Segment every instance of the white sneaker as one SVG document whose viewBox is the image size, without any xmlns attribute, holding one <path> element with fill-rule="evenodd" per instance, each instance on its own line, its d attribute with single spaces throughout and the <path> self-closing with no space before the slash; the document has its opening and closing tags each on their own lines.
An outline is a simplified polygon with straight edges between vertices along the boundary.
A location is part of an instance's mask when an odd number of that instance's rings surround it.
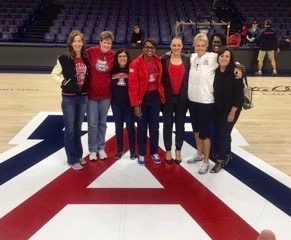
<svg viewBox="0 0 291 240">
<path fill-rule="evenodd" d="M 198 172 L 198 173 L 202 175 L 202 174 L 206 174 L 208 171 L 210 167 L 210 164 L 204 163 L 203 163 Z"/>
<path fill-rule="evenodd" d="M 79 161 L 81 165 L 85 165 L 86 164 L 86 160 L 84 158 L 80 158 Z"/>
<path fill-rule="evenodd" d="M 70 165 L 72 169 L 77 170 L 77 171 L 83 169 L 83 166 L 79 163 L 74 163 L 76 164 Z"/>
<path fill-rule="evenodd" d="M 89 159 L 91 161 L 97 160 L 97 157 L 96 152 L 90 152 Z"/>
<path fill-rule="evenodd" d="M 98 154 L 100 159 L 103 160 L 107 159 L 107 155 L 105 151 L 103 150 L 99 150 Z"/>
<path fill-rule="evenodd" d="M 199 161 L 202 161 L 204 159 L 204 155 L 200 156 L 197 154 L 195 156 L 187 160 L 187 163 L 195 163 Z"/>
</svg>

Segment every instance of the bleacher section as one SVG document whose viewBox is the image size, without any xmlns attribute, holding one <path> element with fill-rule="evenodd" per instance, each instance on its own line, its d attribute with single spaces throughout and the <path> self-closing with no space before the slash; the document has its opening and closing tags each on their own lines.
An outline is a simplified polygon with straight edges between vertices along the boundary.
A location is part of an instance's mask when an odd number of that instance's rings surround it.
<svg viewBox="0 0 291 240">
<path fill-rule="evenodd" d="M 27 28 L 33 21 L 37 13 L 40 9 L 42 5 L 42 0 L 1 0 L 0 5 L 0 41 L 12 41 L 13 39 L 17 39 L 22 36 L 25 32 Z"/>
<path fill-rule="evenodd" d="M 49 24 L 43 27 L 43 32 L 37 41 L 44 43 L 65 43 L 69 32 L 75 28 L 83 32 L 87 43 L 92 44 L 98 43 L 100 31 L 111 30 L 115 36 L 114 44 L 129 44 L 132 31 L 134 25 L 139 25 L 141 29 L 145 32 L 146 37 L 154 38 L 161 45 L 168 45 L 173 36 L 175 36 L 178 31 L 183 39 L 184 44 L 192 44 L 193 37 L 200 29 L 198 24 L 194 25 L 184 25 L 177 30 L 176 26 L 177 21 L 194 22 L 220 22 L 213 11 L 213 1 L 185 0 L 149 0 L 145 1 L 137 0 L 125 0 L 121 1 L 111 0 L 102 1 L 94 0 L 65 0 L 55 15 L 46 13 L 47 15 L 55 17 Z M 31 29 L 40 22 L 41 14 L 46 15 L 45 11 L 41 12 L 40 9 L 45 9 L 47 4 L 53 4 L 53 1 L 35 0 L 2 0 L 0 4 L 0 41 L 18 41 L 26 34 L 26 38 L 21 41 L 28 41 L 30 40 L 26 31 Z M 291 20 L 290 4 L 289 0 L 261 0 L 254 2 L 251 0 L 243 1 L 230 1 L 241 14 L 244 19 L 249 22 L 255 19 L 262 24 L 265 18 L 269 18 L 274 22 L 273 26 L 278 30 L 280 36 L 289 36 Z M 226 32 L 221 26 L 210 26 L 208 30 L 210 34 L 215 31 Z M 33 30 L 38 31 L 39 27 Z"/>
<path fill-rule="evenodd" d="M 54 42 L 61 43 L 65 41 L 63 35 L 68 33 L 73 29 L 77 29 L 83 32 L 88 43 L 94 43 L 98 42 L 100 32 L 104 30 L 109 30 L 113 32 L 115 36 L 115 44 L 124 44 L 129 43 L 132 31 L 134 25 L 139 25 L 148 37 L 154 38 L 159 44 L 168 44 L 173 34 L 176 22 L 181 20 L 188 21 L 190 20 L 195 21 L 197 13 L 210 14 L 212 10 L 210 1 L 199 3 L 196 1 L 189 1 L 162 0 L 158 1 L 154 0 L 143 1 L 133 0 L 116 1 L 112 0 L 105 1 L 83 0 L 75 0 L 71 1 L 67 1 L 54 23 L 49 32 L 45 34 L 45 40 L 49 42 Z M 190 35 L 192 41 L 195 28 L 185 31 L 184 39 L 188 41 Z"/>
<path fill-rule="evenodd" d="M 272 22 L 272 27 L 278 30 L 278 34 L 280 38 L 285 37 L 290 37 L 291 19 L 291 4 L 290 0 L 260 0 L 256 1 L 250 0 L 245 0 L 243 1 L 234 1 L 234 4 L 239 11 L 246 22 L 250 23 L 256 20 L 260 29 L 264 28 L 264 20 L 269 18 Z"/>
</svg>

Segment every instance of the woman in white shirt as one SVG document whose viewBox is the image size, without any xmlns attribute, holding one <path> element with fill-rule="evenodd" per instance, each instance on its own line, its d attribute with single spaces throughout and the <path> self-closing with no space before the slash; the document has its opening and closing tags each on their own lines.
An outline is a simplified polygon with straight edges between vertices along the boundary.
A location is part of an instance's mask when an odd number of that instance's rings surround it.
<svg viewBox="0 0 291 240">
<path fill-rule="evenodd" d="M 206 35 L 201 33 L 194 38 L 194 44 L 195 52 L 191 56 L 190 62 L 191 66 L 190 69 L 188 86 L 189 108 L 191 121 L 195 137 L 197 148 L 197 155 L 187 161 L 188 163 L 192 163 L 203 160 L 203 164 L 197 173 L 202 174 L 207 173 L 210 167 L 209 164 L 209 156 L 211 143 L 210 140 L 210 122 L 212 118 L 214 105 L 213 86 L 215 71 L 218 66 L 216 53 L 207 52 L 208 44 L 208 39 Z"/>
</svg>

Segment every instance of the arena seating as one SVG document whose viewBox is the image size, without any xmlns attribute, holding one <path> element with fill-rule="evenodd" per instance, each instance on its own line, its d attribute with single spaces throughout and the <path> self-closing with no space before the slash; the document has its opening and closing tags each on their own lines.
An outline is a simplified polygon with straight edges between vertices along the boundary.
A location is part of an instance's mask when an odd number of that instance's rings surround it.
<svg viewBox="0 0 291 240">
<path fill-rule="evenodd" d="M 201 30 L 199 24 L 176 28 L 176 21 L 195 22 L 199 23 L 204 16 L 211 16 L 206 21 L 219 21 L 212 9 L 212 1 L 184 0 L 149 0 L 145 1 L 133 0 L 126 0 L 120 1 L 110 0 L 106 1 L 88 0 L 66 0 L 62 8 L 55 18 L 51 26 L 50 25 L 43 37 L 43 42 L 56 43 L 62 43 L 66 42 L 66 37 L 71 30 L 77 29 L 84 33 L 87 43 L 92 44 L 98 44 L 100 31 L 111 30 L 115 36 L 115 44 L 125 44 L 129 43 L 132 30 L 134 25 L 139 25 L 141 29 L 145 32 L 146 36 L 156 39 L 159 45 L 168 45 L 172 37 L 178 32 L 183 39 L 185 44 L 192 44 L 193 38 L 197 31 Z M 47 4 L 53 1 L 35 0 L 2 0 L 0 4 L 0 41 L 13 41 L 13 39 L 19 38 L 31 21 L 32 17 L 38 14 L 38 10 L 43 4 Z M 290 5 L 289 0 L 261 0 L 254 2 L 251 0 L 243 1 L 232 1 L 241 14 L 241 16 L 249 22 L 255 19 L 262 24 L 265 18 L 269 18 L 273 21 L 273 25 L 278 31 L 280 36 L 289 36 L 291 20 L 290 13 Z M 206 31 L 213 32 L 227 32 L 225 26 L 212 26 Z M 7 35 L 7 32 L 12 33 Z"/>
</svg>

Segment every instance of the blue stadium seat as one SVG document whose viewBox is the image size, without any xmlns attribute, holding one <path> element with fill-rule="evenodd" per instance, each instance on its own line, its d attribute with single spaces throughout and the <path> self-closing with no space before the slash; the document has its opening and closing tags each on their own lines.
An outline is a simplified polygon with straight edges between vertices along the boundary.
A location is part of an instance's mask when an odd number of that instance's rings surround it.
<svg viewBox="0 0 291 240">
<path fill-rule="evenodd" d="M 68 26 L 62 26 L 60 29 L 60 33 L 65 33 L 67 35 L 70 33 L 72 28 Z"/>
<path fill-rule="evenodd" d="M 50 43 L 56 42 L 55 41 L 55 34 L 50 32 L 49 33 L 45 33 L 44 37 L 44 41 Z"/>
<path fill-rule="evenodd" d="M 59 32 L 59 27 L 57 26 L 50 26 L 49 28 L 49 32 L 54 34 L 58 34 Z"/>
<path fill-rule="evenodd" d="M 100 35 L 99 34 L 101 33 L 95 33 L 91 35 L 91 42 L 95 44 L 98 44 L 100 40 Z"/>
<path fill-rule="evenodd" d="M 67 39 L 67 34 L 63 33 L 58 33 L 56 36 L 56 42 L 59 43 L 66 43 Z"/>
<path fill-rule="evenodd" d="M 3 32 L 2 31 L 0 40 L 5 41 L 9 41 L 13 40 L 13 38 L 12 33 L 8 32 Z"/>
</svg>

